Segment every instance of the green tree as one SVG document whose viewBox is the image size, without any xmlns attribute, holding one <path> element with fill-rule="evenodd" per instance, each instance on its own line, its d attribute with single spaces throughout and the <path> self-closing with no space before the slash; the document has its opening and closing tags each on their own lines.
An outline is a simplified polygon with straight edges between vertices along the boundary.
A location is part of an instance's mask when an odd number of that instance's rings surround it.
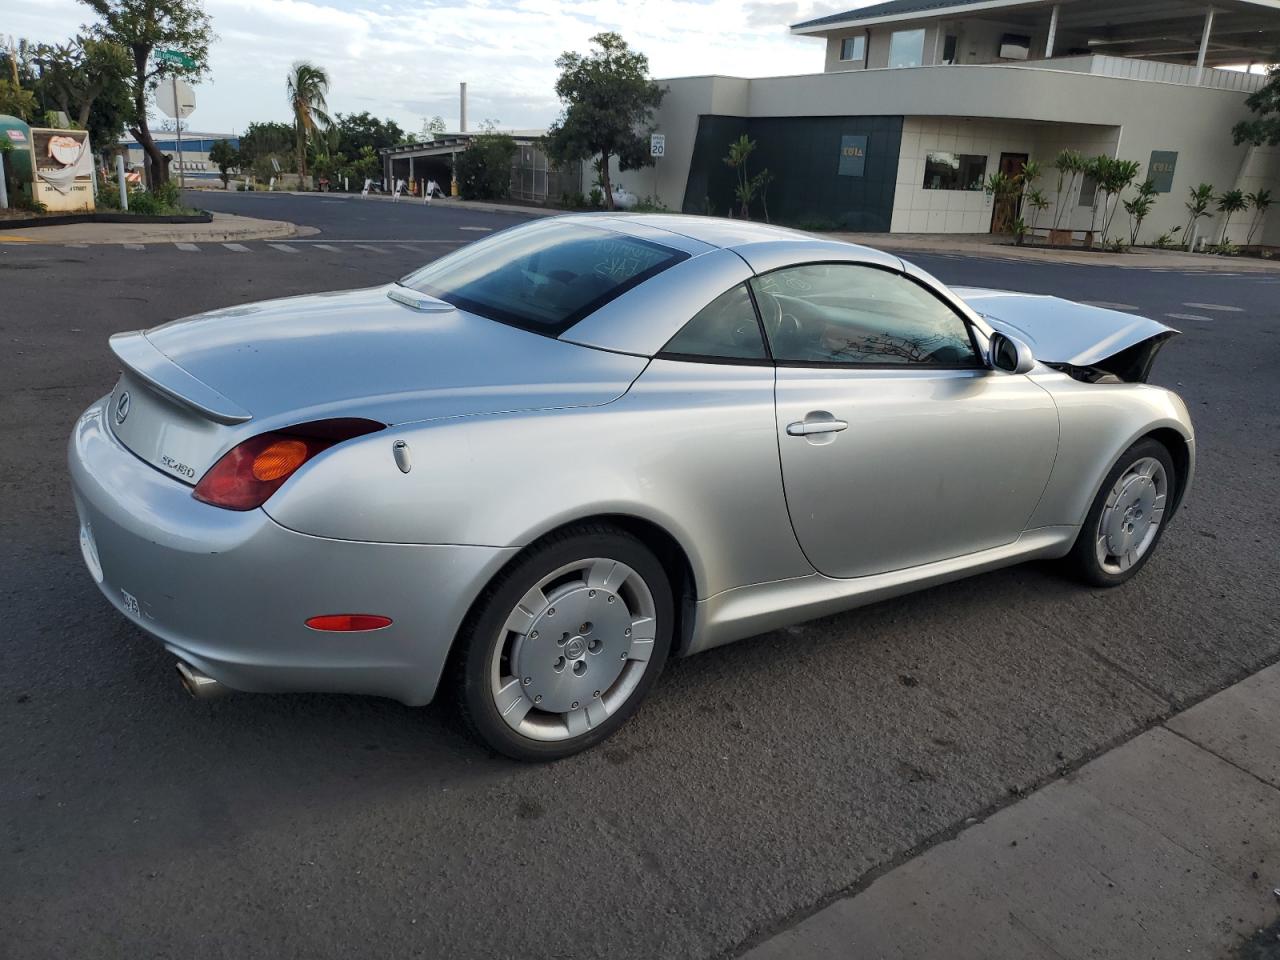
<svg viewBox="0 0 1280 960">
<path fill-rule="evenodd" d="M 34 118 L 38 110 L 37 100 L 33 92 L 24 88 L 7 78 L 0 78 L 0 113 L 15 116 L 25 121 L 29 121 Z"/>
<path fill-rule="evenodd" d="M 1215 198 L 1218 210 L 1225 215 L 1220 242 L 1225 244 L 1227 240 L 1227 234 L 1232 214 L 1248 209 L 1248 202 L 1243 191 L 1236 189 L 1225 192 Z"/>
<path fill-rule="evenodd" d="M 1130 246 L 1135 245 L 1143 222 L 1153 206 L 1157 193 L 1153 179 L 1147 178 L 1139 187 L 1136 196 L 1122 202 L 1130 219 Z"/>
<path fill-rule="evenodd" d="M 505 197 L 509 194 L 512 162 L 518 149 L 516 142 L 509 135 L 489 132 L 475 136 L 466 150 L 458 156 L 456 174 L 461 195 L 465 199 L 493 200 Z"/>
<path fill-rule="evenodd" d="M 1268 82 L 1245 99 L 1246 106 L 1257 116 L 1253 119 L 1239 122 L 1233 129 L 1234 141 L 1236 145 L 1246 142 L 1256 146 L 1267 145 L 1273 146 L 1280 145 L 1280 52 L 1277 52 L 1273 63 L 1268 72 Z"/>
<path fill-rule="evenodd" d="M 240 150 L 243 166 L 251 166 L 261 160 L 269 161 L 272 156 L 280 157 L 288 155 L 293 150 L 294 130 L 290 124 L 276 121 L 250 123 L 240 138 Z"/>
<path fill-rule="evenodd" d="M 326 97 L 329 86 L 329 76 L 323 68 L 305 61 L 296 61 L 287 78 L 287 98 L 294 117 L 297 169 L 300 179 L 305 180 L 307 173 L 307 142 L 322 128 L 327 128 L 332 122 L 326 111 Z"/>
<path fill-rule="evenodd" d="M 420 134 L 420 138 L 425 141 L 436 139 L 446 132 L 446 125 L 444 120 L 440 115 L 436 115 L 428 119 L 424 119 Z"/>
<path fill-rule="evenodd" d="M 356 156 L 364 146 L 371 146 L 376 150 L 392 146 L 403 142 L 405 135 L 401 128 L 392 120 L 382 120 L 365 111 L 359 114 L 334 114 L 334 128 L 337 135 L 337 142 L 332 146 L 336 151 L 348 156 Z"/>
<path fill-rule="evenodd" d="M 1057 173 L 1057 186 L 1054 200 L 1055 210 L 1053 221 L 1053 228 L 1058 230 L 1069 207 L 1069 200 L 1074 191 L 1077 180 L 1084 170 L 1085 159 L 1077 150 L 1063 149 L 1055 158 L 1053 166 Z M 1064 195 L 1064 179 L 1067 185 Z"/>
<path fill-rule="evenodd" d="M 215 38 L 210 21 L 198 0 L 81 0 L 102 19 L 94 28 L 96 38 L 125 47 L 131 56 L 130 103 L 126 124 L 148 157 L 148 182 L 153 191 L 168 182 L 167 160 L 156 145 L 150 131 L 147 116 L 148 98 L 159 84 L 172 76 L 198 80 L 208 72 L 208 48 Z M 183 62 L 153 59 L 153 53 L 158 50 L 177 50 L 186 56 Z"/>
<path fill-rule="evenodd" d="M 1273 202 L 1270 190 L 1262 189 L 1247 195 L 1246 199 L 1255 211 L 1246 238 L 1246 244 L 1251 244 L 1255 233 L 1265 217 L 1267 209 Z"/>
<path fill-rule="evenodd" d="M 43 102 L 65 113 L 73 125 L 90 133 L 92 143 L 104 148 L 114 142 L 122 131 L 129 106 L 129 78 L 131 67 L 129 51 L 119 44 L 80 34 L 66 44 L 37 46 L 34 61 L 39 70 L 39 86 Z"/>
<path fill-rule="evenodd" d="M 1199 219 L 1207 215 L 1209 206 L 1213 199 L 1213 185 L 1206 183 L 1200 183 L 1195 187 L 1189 188 L 1189 199 L 1184 203 L 1189 215 L 1187 224 L 1183 234 L 1187 250 L 1191 249 L 1194 240 L 1195 226 Z"/>
<path fill-rule="evenodd" d="M 1105 244 L 1116 213 L 1119 207 L 1118 197 L 1135 181 L 1141 167 L 1138 161 L 1115 158 L 1100 158 L 1106 160 L 1097 167 L 1099 189 L 1103 195 L 1102 213 L 1103 211 L 1102 238 Z"/>
<path fill-rule="evenodd" d="M 744 134 L 731 144 L 724 163 L 735 171 L 736 181 L 734 193 L 738 203 L 739 215 L 744 219 L 750 219 L 750 211 L 752 200 L 759 196 L 764 207 L 766 221 L 768 220 L 767 205 L 764 201 L 764 190 L 772 179 L 767 168 L 752 176 L 747 173 L 748 158 L 756 148 L 756 143 Z"/>
<path fill-rule="evenodd" d="M 653 111 L 660 105 L 666 91 L 650 79 L 648 58 L 632 50 L 619 34 L 607 31 L 591 38 L 595 49 L 587 56 L 572 51 L 563 53 L 555 62 L 561 72 L 554 88 L 565 109 L 548 131 L 543 147 L 554 163 L 561 166 L 599 156 L 601 160 L 601 185 L 606 208 L 613 209 L 609 164 L 616 157 L 621 171 L 636 169 L 653 164 L 648 143 Z"/>
<path fill-rule="evenodd" d="M 225 187 L 229 182 L 230 176 L 229 171 L 233 169 L 239 169 L 242 162 L 241 154 L 227 139 L 221 139 L 214 142 L 209 153 L 209 159 L 218 167 L 221 180 Z"/>
</svg>

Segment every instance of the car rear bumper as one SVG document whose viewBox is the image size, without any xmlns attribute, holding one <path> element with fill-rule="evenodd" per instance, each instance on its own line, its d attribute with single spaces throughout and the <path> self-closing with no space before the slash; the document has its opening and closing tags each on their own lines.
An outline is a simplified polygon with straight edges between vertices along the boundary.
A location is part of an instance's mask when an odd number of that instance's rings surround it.
<svg viewBox="0 0 1280 960">
<path fill-rule="evenodd" d="M 238 513 L 205 504 L 191 497 L 191 488 L 144 463 L 121 445 L 104 422 L 104 399 L 84 411 L 69 442 L 69 465 L 85 563 L 109 601 L 140 628 L 159 639 L 170 652 L 232 689 L 257 692 L 322 691 L 380 695 L 417 706 L 432 699 L 453 638 L 474 596 L 517 548 L 380 543 L 328 539 L 295 532 L 277 524 L 261 509 Z M 372 613 L 392 618 L 392 625 L 377 631 L 350 633 L 319 632 L 304 625 L 307 618 L 330 613 Z"/>
</svg>

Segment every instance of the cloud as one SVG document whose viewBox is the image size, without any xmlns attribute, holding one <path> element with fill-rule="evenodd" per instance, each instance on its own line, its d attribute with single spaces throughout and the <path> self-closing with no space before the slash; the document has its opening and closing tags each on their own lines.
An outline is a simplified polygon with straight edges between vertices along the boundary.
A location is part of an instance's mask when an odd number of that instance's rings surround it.
<svg viewBox="0 0 1280 960">
<path fill-rule="evenodd" d="M 566 49 L 585 51 L 593 34 L 614 29 L 648 57 L 656 78 L 714 73 L 742 76 L 793 74 L 821 70 L 822 50 L 815 40 L 789 36 L 788 24 L 861 4 L 772 0 L 582 0 L 427 0 L 408 6 L 377 0 L 204 0 L 219 38 L 210 51 L 211 78 L 197 87 L 197 108 L 190 121 L 195 129 L 240 132 L 250 121 L 289 118 L 283 82 L 292 62 L 302 58 L 325 67 L 331 75 L 330 112 L 370 111 L 415 132 L 425 116 L 440 114 L 451 128 L 457 124 L 459 80 L 469 82 L 469 117 L 497 119 L 505 128 L 545 127 L 560 111 L 553 91 L 556 57 Z M 48 42 L 63 39 L 91 18 L 89 9 L 73 0 L 8 0 L 5 30 Z"/>
</svg>

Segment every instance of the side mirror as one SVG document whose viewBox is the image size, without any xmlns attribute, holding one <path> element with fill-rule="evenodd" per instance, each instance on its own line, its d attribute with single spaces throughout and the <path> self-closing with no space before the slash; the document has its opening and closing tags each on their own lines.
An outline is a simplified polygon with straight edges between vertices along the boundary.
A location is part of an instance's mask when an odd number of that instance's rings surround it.
<svg viewBox="0 0 1280 960">
<path fill-rule="evenodd" d="M 1030 372 L 1035 367 L 1035 360 L 1030 349 L 1024 342 L 999 332 L 994 332 L 990 339 L 990 359 L 993 367 L 1009 373 L 1022 374 Z"/>
</svg>

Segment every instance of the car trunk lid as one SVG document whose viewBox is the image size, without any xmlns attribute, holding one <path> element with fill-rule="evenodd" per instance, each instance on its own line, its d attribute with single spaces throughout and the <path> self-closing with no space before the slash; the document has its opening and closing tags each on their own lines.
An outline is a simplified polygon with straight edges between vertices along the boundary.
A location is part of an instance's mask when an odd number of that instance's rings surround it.
<svg viewBox="0 0 1280 960">
<path fill-rule="evenodd" d="M 623 395 L 645 366 L 646 358 L 607 353 L 507 326 L 391 286 L 299 297 L 223 309 L 111 338 L 111 347 L 125 368 L 106 413 L 115 435 L 140 458 L 185 482 L 193 483 L 234 443 L 266 431 L 333 417 L 362 417 L 388 423 L 543 407 L 599 405 Z"/>
</svg>

